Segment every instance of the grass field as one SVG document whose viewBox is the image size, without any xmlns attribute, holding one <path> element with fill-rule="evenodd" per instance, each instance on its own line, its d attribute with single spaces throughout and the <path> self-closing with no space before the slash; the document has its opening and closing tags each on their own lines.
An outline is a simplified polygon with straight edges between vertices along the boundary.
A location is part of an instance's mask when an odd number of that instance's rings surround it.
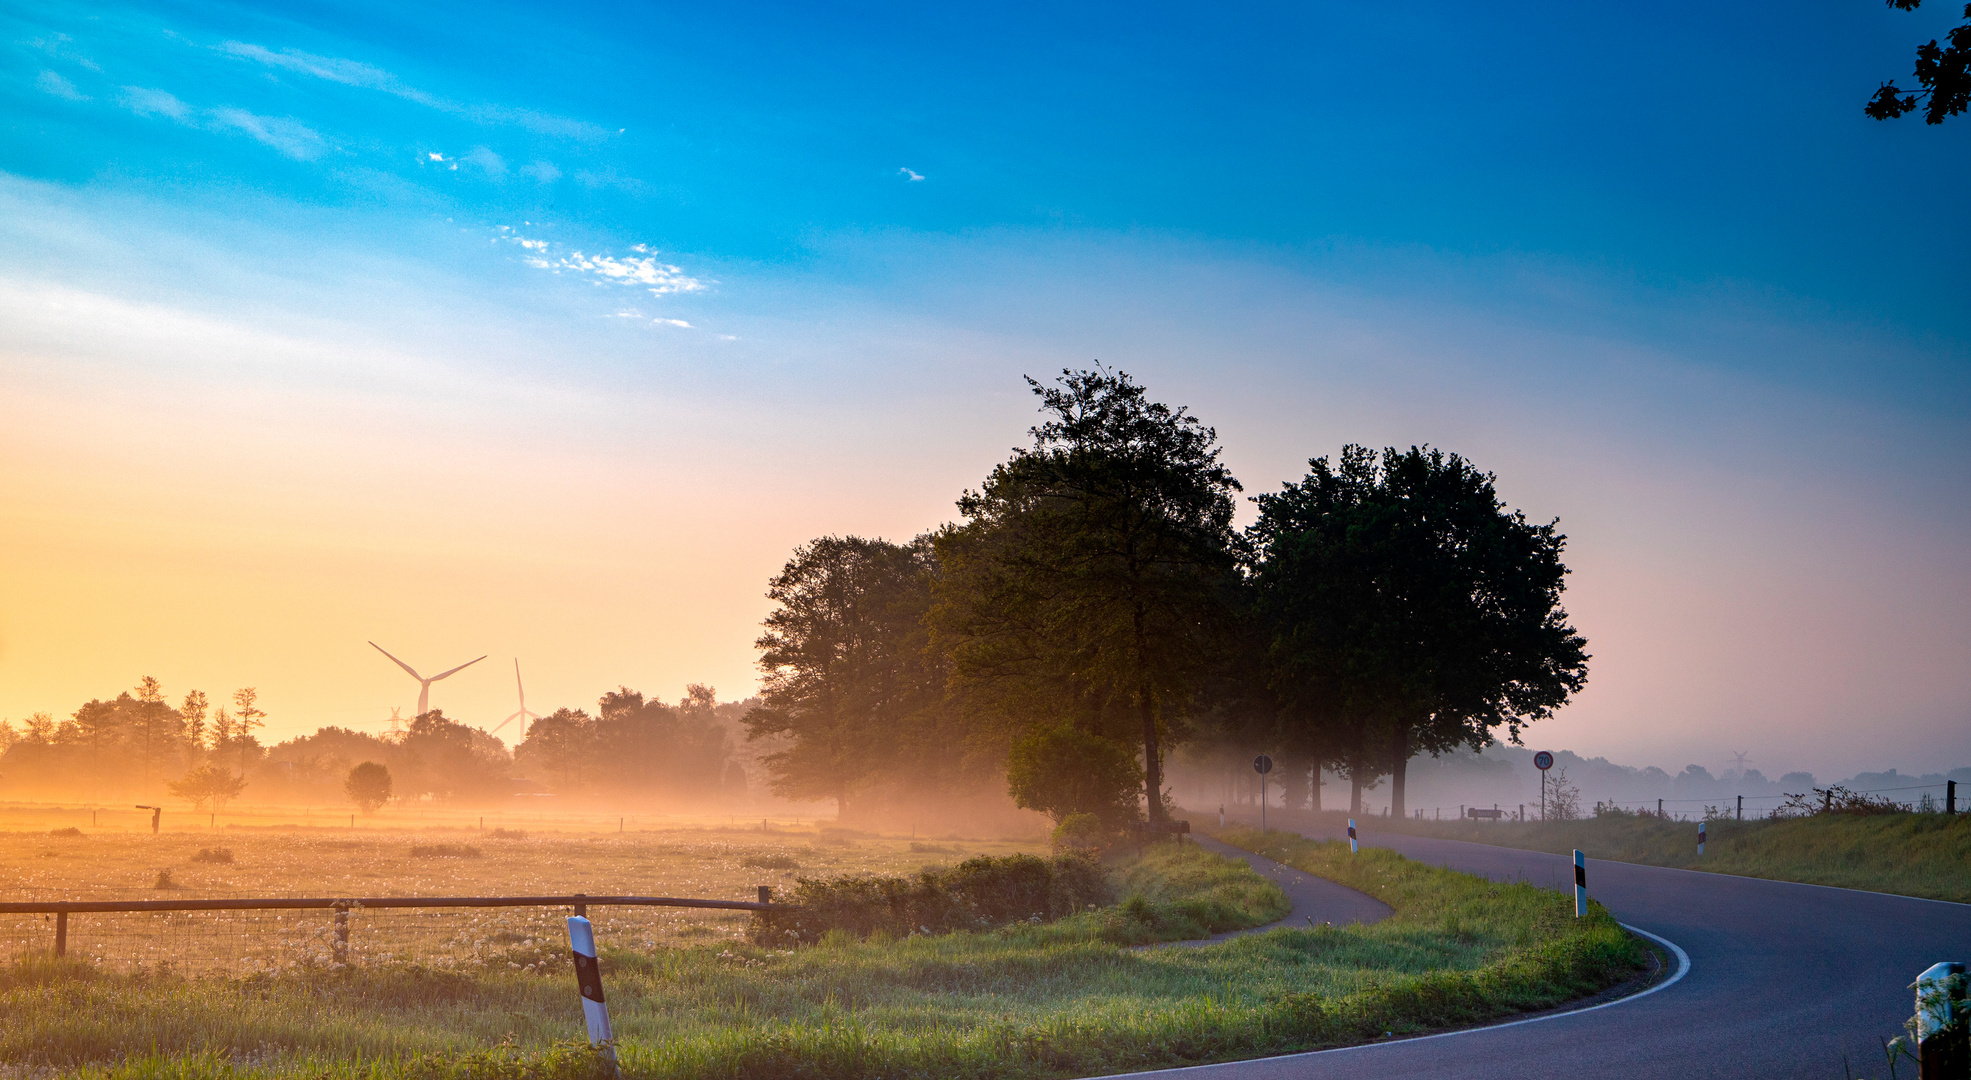
<svg viewBox="0 0 1971 1080">
<path fill-rule="evenodd" d="M 1561 895 L 1495 884 L 1379 854 L 1339 864 L 1330 844 L 1278 851 L 1313 872 L 1335 874 L 1391 902 L 1397 915 L 1374 927 L 1277 930 L 1210 947 L 1127 947 L 1131 943 L 1276 918 L 1284 898 L 1245 866 L 1186 845 L 1163 845 L 1111 868 L 1125 900 L 1108 909 L 998 931 L 863 941 L 837 932 L 815 947 L 770 949 L 735 939 L 736 924 L 715 938 L 627 941 L 604 934 L 604 974 L 626 1073 L 633 1077 L 1055 1077 L 1230 1058 L 1334 1044 L 1553 1004 L 1627 976 L 1640 953 L 1604 916 L 1577 923 Z M 375 960 L 340 969 L 302 964 L 242 977 L 205 977 L 30 958 L 0 970 L 0 1061 L 41 1074 L 106 1076 L 508 1077 L 589 1075 L 596 1060 L 579 1045 L 580 1015 L 560 937 L 549 935 L 534 968 L 489 955 L 451 964 Z M 913 869 L 936 852 L 910 851 L 909 841 L 862 838 L 840 850 L 807 840 L 782 849 L 818 869 Z M 736 838 L 702 837 L 699 851 L 682 839 L 665 840 L 703 889 L 752 883 Z M 632 867 L 634 838 L 529 840 L 532 872 L 566 872 L 607 851 Z M 404 869 L 454 890 L 458 872 L 511 882 L 521 870 L 492 871 L 490 851 L 480 868 Z"/>
<path fill-rule="evenodd" d="M 706 828 L 591 834 L 461 830 L 232 830 L 218 835 L 190 832 L 88 832 L 0 833 L 0 900 L 86 900 L 274 896 L 486 895 L 616 893 L 752 900 L 760 884 L 787 886 L 800 876 L 907 873 L 974 855 L 1043 850 L 1038 843 L 976 840 L 917 841 L 824 829 L 762 831 L 756 823 L 750 830 Z M 160 967 L 182 973 L 244 974 L 317 961 L 327 954 L 330 917 L 327 912 L 75 915 L 69 921 L 70 952 L 111 968 Z M 357 956 L 402 958 L 435 965 L 488 962 L 530 964 L 565 949 L 564 911 L 540 909 L 390 910 L 351 913 L 351 949 Z M 591 913 L 605 941 L 633 942 L 649 949 L 668 943 L 738 939 L 748 930 L 747 913 L 657 909 L 595 908 Z M 0 959 L 50 947 L 53 927 L 44 916 L 0 916 Z M 222 852 L 231 861 L 201 861 L 200 852 Z M 169 873 L 170 889 L 158 889 L 159 873 Z"/>
<path fill-rule="evenodd" d="M 1624 815 L 1563 822 L 1444 822 L 1376 819 L 1376 828 L 1563 854 L 1578 848 L 1591 857 L 1971 903 L 1971 816 L 1930 813 L 1897 813 L 1859 816 L 1834 814 L 1789 819 L 1709 822 L 1705 855 L 1697 855 L 1695 823 Z"/>
</svg>

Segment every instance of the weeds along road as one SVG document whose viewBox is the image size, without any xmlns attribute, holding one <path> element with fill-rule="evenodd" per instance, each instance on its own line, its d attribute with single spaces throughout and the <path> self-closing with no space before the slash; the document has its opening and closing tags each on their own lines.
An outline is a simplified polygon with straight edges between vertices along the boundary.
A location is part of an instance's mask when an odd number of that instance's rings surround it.
<svg viewBox="0 0 1971 1080">
<path fill-rule="evenodd" d="M 1528 1023 L 1313 1053 L 1131 1075 L 1192 1080 L 1281 1080 L 1324 1077 L 1429 1078 L 1484 1080 L 1659 1078 L 1681 1080 L 1843 1077 L 1845 1056 L 1857 1076 L 1887 1076 L 1880 1039 L 1898 1034 L 1914 1003 L 1909 985 L 1919 971 L 1938 961 L 1971 959 L 1971 905 L 1629 864 L 1589 860 L 1589 891 L 1622 921 L 1671 941 L 1687 952 L 1692 966 L 1684 978 L 1654 994 L 1591 1011 L 1562 1013 Z M 1365 842 L 1423 861 L 1493 878 L 1572 887 L 1571 861 L 1562 856 L 1462 842 L 1363 831 Z"/>
</svg>

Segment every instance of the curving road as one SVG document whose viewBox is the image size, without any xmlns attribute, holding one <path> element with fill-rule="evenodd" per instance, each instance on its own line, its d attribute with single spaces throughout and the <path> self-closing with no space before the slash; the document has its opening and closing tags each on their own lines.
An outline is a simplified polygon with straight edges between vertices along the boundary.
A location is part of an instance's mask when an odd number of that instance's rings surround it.
<svg viewBox="0 0 1971 1080">
<path fill-rule="evenodd" d="M 1919 971 L 1940 960 L 1971 959 L 1971 905 L 1589 859 L 1589 891 L 1625 923 L 1680 946 L 1691 962 L 1685 977 L 1658 992 L 1590 1011 L 1563 1013 L 1516 1024 L 1336 1050 L 1129 1075 L 1192 1080 L 1255 1080 L 1371 1076 L 1381 1080 L 1493 1080 L 1633 1078 L 1745 1080 L 1842 1077 L 1845 1057 L 1859 1076 L 1885 1075 L 1880 1038 L 1898 1034 L 1914 1000 L 1908 986 Z M 1489 877 L 1562 887 L 1572 884 L 1570 860 L 1556 855 L 1461 842 L 1364 831 L 1365 842 L 1423 861 Z"/>
</svg>

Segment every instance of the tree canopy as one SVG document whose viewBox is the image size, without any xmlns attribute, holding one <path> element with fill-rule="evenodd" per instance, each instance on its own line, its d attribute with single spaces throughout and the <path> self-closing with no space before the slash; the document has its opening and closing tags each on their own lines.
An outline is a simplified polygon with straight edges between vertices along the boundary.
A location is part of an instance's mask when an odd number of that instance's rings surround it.
<svg viewBox="0 0 1971 1080">
<path fill-rule="evenodd" d="M 1141 749 L 1146 803 L 1153 822 L 1163 819 L 1162 760 L 1165 734 L 1182 724 L 1221 644 L 1233 567 L 1233 512 L 1238 483 L 1220 461 L 1216 433 L 1186 411 L 1153 401 L 1127 373 L 1100 369 L 1063 372 L 1052 386 L 1027 379 L 1048 419 L 1029 430 L 1033 442 L 993 469 L 978 492 L 967 491 L 957 503 L 964 522 L 938 532 L 937 640 L 952 659 L 954 690 L 974 709 L 1018 733 L 1067 715 L 1081 729 L 1107 737 L 1133 739 Z"/>
<path fill-rule="evenodd" d="M 1493 475 L 1480 472 L 1459 456 L 1427 448 L 1375 452 L 1349 445 L 1335 463 L 1317 457 L 1305 479 L 1258 498 L 1260 517 L 1248 532 L 1255 611 L 1265 628 L 1268 675 L 1284 720 L 1303 745 L 1326 744 L 1331 759 L 1357 777 L 1393 774 L 1392 812 L 1402 814 L 1404 765 L 1413 754 L 1488 745 L 1501 725 L 1515 743 L 1524 724 L 1549 714 L 1584 685 L 1588 655 L 1559 602 L 1567 571 L 1560 558 L 1566 540 L 1552 523 L 1537 526 L 1500 503 Z"/>
<path fill-rule="evenodd" d="M 1893 119 L 1924 108 L 1926 124 L 1941 124 L 1946 117 L 1963 113 L 1971 104 L 1971 3 L 1967 3 L 1963 12 L 1964 22 L 1950 31 L 1944 46 L 1934 39 L 1918 47 L 1913 74 L 1920 89 L 1904 90 L 1893 81 L 1883 83 L 1865 107 L 1865 114 L 1877 120 Z M 1887 0 L 1890 6 L 1906 11 L 1918 10 L 1923 0 Z"/>
</svg>

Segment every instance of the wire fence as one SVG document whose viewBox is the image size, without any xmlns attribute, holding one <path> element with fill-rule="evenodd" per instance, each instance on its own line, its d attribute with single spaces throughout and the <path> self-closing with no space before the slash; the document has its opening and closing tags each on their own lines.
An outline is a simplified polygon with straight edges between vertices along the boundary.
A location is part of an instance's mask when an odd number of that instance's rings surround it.
<svg viewBox="0 0 1971 1080">
<path fill-rule="evenodd" d="M 1701 798 L 1670 798 L 1629 801 L 1605 800 L 1596 802 L 1593 807 L 1684 821 L 1769 817 L 1792 806 L 1808 814 L 1828 791 L 1879 798 L 1910 812 L 1956 812 L 1959 795 L 1955 781 L 1935 783 L 1862 790 L 1840 787 L 1795 793 L 1774 793 Z M 1528 821 L 1541 819 L 1541 805 L 1536 801 L 1527 803 L 1443 806 L 1412 808 L 1408 816 L 1418 819 Z M 1387 816 L 1387 805 L 1367 816 Z M 1841 796 L 1833 795 L 1827 801 L 1838 802 Z"/>
<path fill-rule="evenodd" d="M 780 910 L 763 886 L 758 902 L 634 896 L 300 898 L 149 901 L 51 901 L 0 903 L 0 956 L 14 961 L 34 956 L 68 957 L 115 971 L 238 976 L 389 962 L 412 962 L 439 968 L 487 967 L 532 971 L 564 967 L 569 963 L 564 919 L 569 913 L 589 915 L 600 939 L 618 945 L 654 947 L 663 939 L 702 929 L 702 913 Z"/>
</svg>

